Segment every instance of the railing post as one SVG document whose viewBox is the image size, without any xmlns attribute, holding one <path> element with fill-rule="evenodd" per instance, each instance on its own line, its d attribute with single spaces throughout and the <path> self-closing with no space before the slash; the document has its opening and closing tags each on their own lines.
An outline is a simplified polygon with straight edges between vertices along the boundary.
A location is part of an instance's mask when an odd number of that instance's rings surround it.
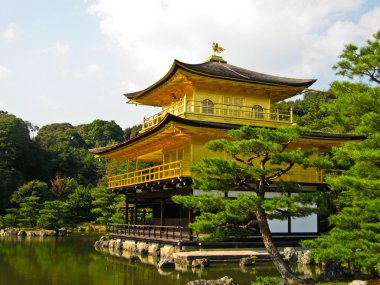
<svg viewBox="0 0 380 285">
<path fill-rule="evenodd" d="M 186 111 L 186 93 L 183 98 L 183 108 L 182 113 L 185 113 Z"/>
<path fill-rule="evenodd" d="M 291 106 L 290 111 L 290 122 L 293 123 L 293 109 Z"/>
</svg>

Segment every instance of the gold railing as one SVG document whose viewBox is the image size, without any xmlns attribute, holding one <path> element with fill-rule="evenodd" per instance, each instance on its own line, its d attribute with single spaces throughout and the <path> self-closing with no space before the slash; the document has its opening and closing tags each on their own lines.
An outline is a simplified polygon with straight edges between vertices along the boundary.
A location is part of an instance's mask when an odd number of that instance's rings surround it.
<svg viewBox="0 0 380 285">
<path fill-rule="evenodd" d="M 295 171 L 291 171 L 282 176 L 281 176 L 280 180 L 287 181 L 291 181 L 305 183 L 326 183 L 326 178 L 327 176 L 332 177 L 340 176 L 346 172 L 343 170 L 329 169 L 321 170 L 317 170 L 307 169 L 305 170 Z"/>
<path fill-rule="evenodd" d="M 289 113 L 282 113 L 268 109 L 254 110 L 253 107 L 215 103 L 211 106 L 203 106 L 202 101 L 194 101 L 190 100 L 188 101 L 185 99 L 174 103 L 168 107 L 165 108 L 160 112 L 150 117 L 144 118 L 143 125 L 143 130 L 150 128 L 161 122 L 164 116 L 168 113 L 178 116 L 182 116 L 186 113 L 200 114 L 208 116 L 214 116 L 244 119 L 263 121 L 269 121 L 286 122 L 293 123 L 293 113 L 291 109 Z"/>
<path fill-rule="evenodd" d="M 182 175 L 182 160 L 164 164 L 135 171 L 123 174 L 111 176 L 107 178 L 108 189 L 131 186 L 143 183 L 158 181 L 164 179 L 176 178 Z"/>
</svg>

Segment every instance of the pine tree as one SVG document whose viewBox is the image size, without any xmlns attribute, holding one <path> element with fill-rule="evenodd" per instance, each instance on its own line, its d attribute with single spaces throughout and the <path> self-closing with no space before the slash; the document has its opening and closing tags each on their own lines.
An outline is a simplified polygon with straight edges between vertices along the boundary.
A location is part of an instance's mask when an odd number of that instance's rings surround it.
<svg viewBox="0 0 380 285">
<path fill-rule="evenodd" d="M 302 150 L 288 147 L 293 141 L 298 139 L 305 130 L 298 127 L 293 127 L 278 129 L 254 128 L 246 126 L 238 130 L 230 130 L 231 140 L 221 139 L 208 142 L 205 146 L 212 151 L 225 153 L 231 158 L 227 160 L 219 158 L 206 158 L 192 167 L 194 188 L 205 190 L 219 190 L 226 191 L 235 190 L 246 191 L 245 195 L 240 195 L 234 200 L 228 200 L 217 196 L 207 195 L 197 197 L 189 196 L 175 196 L 172 200 L 187 207 L 191 207 L 199 212 L 195 222 L 190 225 L 197 233 L 208 233 L 214 238 L 220 238 L 232 233 L 248 231 L 258 227 L 264 244 L 274 264 L 281 275 L 289 284 L 305 283 L 293 273 L 281 256 L 271 237 L 271 233 L 268 223 L 268 218 L 286 218 L 290 216 L 308 216 L 312 211 L 311 200 L 307 201 L 304 195 L 289 195 L 289 191 L 297 193 L 299 189 L 295 185 L 282 182 L 276 183 L 281 177 L 292 169 L 295 164 L 307 167 L 311 165 L 309 157 L 314 150 Z M 282 196 L 266 199 L 266 193 L 271 191 L 270 187 L 275 188 L 275 192 L 282 192 Z"/>
</svg>

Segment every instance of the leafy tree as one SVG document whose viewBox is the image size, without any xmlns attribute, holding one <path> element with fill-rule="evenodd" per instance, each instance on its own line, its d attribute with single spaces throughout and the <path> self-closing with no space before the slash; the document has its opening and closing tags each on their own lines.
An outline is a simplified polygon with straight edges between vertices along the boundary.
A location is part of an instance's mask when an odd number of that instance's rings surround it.
<svg viewBox="0 0 380 285">
<path fill-rule="evenodd" d="M 122 141 L 124 137 L 124 133 L 120 126 L 116 124 L 112 119 L 112 121 L 94 120 L 92 123 L 88 124 L 81 125 L 77 127 L 78 132 L 84 140 L 86 148 L 95 148 L 102 147 Z"/>
<path fill-rule="evenodd" d="M 37 221 L 37 225 L 44 228 L 51 229 L 57 228 L 70 225 L 71 215 L 74 213 L 70 213 L 68 204 L 65 202 L 56 200 L 54 201 L 46 201 L 43 206 L 39 213 Z"/>
<path fill-rule="evenodd" d="M 95 215 L 97 222 L 101 224 L 114 223 L 123 223 L 125 220 L 125 216 L 120 208 L 120 207 L 125 201 L 123 196 L 118 195 L 114 193 L 109 193 L 105 188 L 101 187 L 96 187 L 91 190 L 92 202 L 92 206 L 91 213 Z"/>
<path fill-rule="evenodd" d="M 36 141 L 48 154 L 47 160 L 50 162 L 50 169 L 49 173 L 50 179 L 58 175 L 62 177 L 74 177 L 80 184 L 89 185 L 87 184 L 95 185 L 100 177 L 103 169 L 101 163 L 89 153 L 85 147 L 85 142 L 75 127 L 67 123 L 60 124 L 52 124 L 44 126 L 40 129 L 36 137 Z"/>
<path fill-rule="evenodd" d="M 366 135 L 367 139 L 360 143 L 348 144 L 334 151 L 333 162 L 337 162 L 337 165 L 344 165 L 348 170 L 344 175 L 337 177 L 332 177 L 328 179 L 333 197 L 337 197 L 335 201 L 337 209 L 337 213 L 328 219 L 333 227 L 329 233 L 313 241 L 304 241 L 303 245 L 312 248 L 311 254 L 316 260 L 337 263 L 341 268 L 341 272 L 349 274 L 364 273 L 370 275 L 379 275 L 380 261 L 380 198 L 379 194 L 380 188 L 380 102 L 380 87 L 371 87 L 361 83 L 335 82 L 332 86 L 332 91 L 337 95 L 337 99 L 328 107 L 330 114 L 328 120 L 334 130 L 361 133 Z M 368 41 L 368 46 L 359 49 L 352 45 L 348 45 L 340 57 L 345 59 L 334 67 L 339 70 L 339 74 L 352 78 L 357 75 L 362 77 L 367 76 L 374 82 L 380 83 L 378 71 L 380 67 L 379 56 L 379 45 L 380 31 L 375 36 L 375 42 Z"/>
<path fill-rule="evenodd" d="M 24 198 L 32 196 L 38 197 L 42 199 L 44 201 L 52 198 L 52 195 L 46 183 L 41 181 L 35 180 L 33 180 L 21 186 L 15 191 L 13 193 L 11 198 L 11 202 L 13 203 L 20 204 Z"/>
<path fill-rule="evenodd" d="M 345 48 L 340 56 L 342 60 L 332 67 L 337 70 L 337 74 L 347 77 L 352 79 L 357 76 L 362 78 L 363 77 L 368 78 L 369 80 L 380 84 L 380 30 L 377 33 L 373 35 L 373 40 L 368 40 L 367 45 L 359 48 L 358 46 L 351 44 L 346 45 Z"/>
<path fill-rule="evenodd" d="M 18 210 L 17 208 L 10 208 L 6 209 L 6 214 L 2 217 L 3 227 L 7 226 L 11 227 L 15 227 L 17 226 L 19 217 Z"/>
<path fill-rule="evenodd" d="M 69 209 L 73 216 L 73 221 L 77 223 L 79 222 L 90 221 L 93 216 L 91 212 L 92 204 L 91 188 L 80 185 L 75 189 L 73 191 L 68 197 L 67 202 Z"/>
<path fill-rule="evenodd" d="M 25 179 L 30 179 L 34 175 L 36 170 L 39 169 L 40 164 L 34 162 L 40 157 L 34 150 L 34 146 L 31 141 L 29 135 L 29 131 L 27 123 L 13 115 L 0 111 L 0 213 L 4 213 L 5 208 L 9 207 L 9 202 L 11 194 L 17 187 L 24 183 Z"/>
<path fill-rule="evenodd" d="M 125 129 L 124 131 L 124 135 L 125 139 L 130 139 L 136 136 L 142 128 L 142 126 L 140 123 L 139 125 L 135 125 L 131 127 Z"/>
<path fill-rule="evenodd" d="M 246 126 L 238 130 L 231 130 L 229 134 L 233 140 L 220 139 L 211 141 L 206 144 L 207 148 L 213 151 L 227 153 L 231 160 L 226 160 L 219 158 L 205 158 L 191 168 L 195 175 L 193 180 L 195 189 L 228 191 L 234 189 L 247 191 L 245 195 L 240 195 L 234 200 L 226 200 L 216 197 L 208 197 L 174 196 L 174 201 L 188 207 L 196 208 L 200 213 L 191 227 L 199 232 L 212 234 L 216 237 L 226 229 L 228 233 L 232 229 L 248 230 L 256 224 L 261 234 L 263 242 L 271 257 L 274 264 L 281 275 L 290 284 L 304 283 L 291 270 L 282 258 L 277 248 L 273 243 L 268 223 L 268 218 L 283 218 L 309 215 L 313 210 L 303 194 L 288 196 L 289 191 L 298 192 L 298 189 L 285 183 L 278 183 L 275 192 L 283 192 L 283 195 L 270 199 L 265 199 L 265 194 L 271 191 L 269 187 L 296 164 L 307 168 L 311 163 L 308 158 L 313 151 L 303 151 L 299 149 L 288 149 L 289 144 L 298 138 L 305 130 L 298 127 L 293 127 L 277 129 L 253 128 Z"/>
<path fill-rule="evenodd" d="M 41 197 L 32 196 L 28 196 L 30 197 L 24 197 L 21 201 L 19 211 L 19 220 L 18 222 L 19 226 L 31 227 L 35 227 L 37 223 L 38 213 L 39 215 L 39 210 L 41 209 L 41 205 L 39 201 Z"/>
<path fill-rule="evenodd" d="M 341 132 L 345 133 L 350 132 L 363 133 L 367 134 L 373 131 L 374 127 L 380 123 L 380 87 L 370 87 L 364 84 L 345 82 L 333 82 L 331 85 L 331 92 L 337 97 L 334 101 L 325 106 L 329 115 L 325 118 L 324 122 L 330 131 Z"/>
<path fill-rule="evenodd" d="M 335 100 L 335 95 L 331 91 L 321 92 L 313 91 L 309 91 L 304 94 L 303 99 L 297 99 L 294 101 L 283 101 L 272 105 L 272 110 L 277 110 L 281 113 L 287 113 L 291 107 L 293 110 L 294 120 L 299 126 L 303 126 L 307 127 L 312 130 L 318 131 L 326 129 L 326 122 L 323 120 L 329 115 L 329 111 L 324 107 Z"/>
</svg>

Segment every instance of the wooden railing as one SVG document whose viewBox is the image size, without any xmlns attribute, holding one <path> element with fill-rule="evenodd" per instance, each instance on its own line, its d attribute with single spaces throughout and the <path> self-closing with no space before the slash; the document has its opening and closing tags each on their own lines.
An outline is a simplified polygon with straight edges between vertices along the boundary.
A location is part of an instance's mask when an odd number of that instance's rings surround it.
<svg viewBox="0 0 380 285">
<path fill-rule="evenodd" d="M 182 227 L 178 226 L 166 226 L 146 225 L 124 224 L 108 224 L 107 227 L 107 233 L 113 235 L 122 235 L 128 237 L 143 238 L 147 239 L 166 240 L 176 240 L 180 241 L 185 240 L 192 240 L 194 239 L 189 228 Z"/>
<path fill-rule="evenodd" d="M 339 176 L 345 173 L 345 171 L 343 170 L 329 169 L 322 170 L 304 169 L 306 170 L 291 171 L 282 176 L 278 179 L 285 181 L 291 181 L 303 183 L 326 183 L 326 177 L 328 176 L 332 176 L 334 177 Z"/>
<path fill-rule="evenodd" d="M 156 125 L 161 122 L 165 115 L 168 113 L 178 116 L 184 116 L 185 113 L 201 114 L 209 116 L 215 116 L 233 118 L 254 120 L 255 121 L 272 121 L 293 123 L 293 113 L 291 109 L 289 113 L 282 113 L 268 109 L 254 110 L 253 107 L 217 103 L 213 103 L 213 107 L 207 106 L 203 107 L 201 101 L 195 101 L 191 100 L 187 101 L 185 97 L 184 99 L 174 103 L 168 107 L 164 108 L 162 111 L 150 117 L 144 118 L 142 131 L 143 131 Z M 211 117 L 209 121 L 212 121 Z"/>
<path fill-rule="evenodd" d="M 143 169 L 130 172 L 122 174 L 111 176 L 107 178 L 108 189 L 131 186 L 139 184 L 144 183 L 179 177 L 182 175 L 182 160 L 177 161 L 160 165 Z"/>
</svg>

